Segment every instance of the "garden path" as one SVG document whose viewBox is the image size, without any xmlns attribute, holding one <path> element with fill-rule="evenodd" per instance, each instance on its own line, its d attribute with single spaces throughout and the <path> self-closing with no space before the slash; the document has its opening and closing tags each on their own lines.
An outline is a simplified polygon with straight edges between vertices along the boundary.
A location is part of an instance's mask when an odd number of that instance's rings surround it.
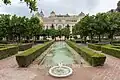
<svg viewBox="0 0 120 80">
<path fill-rule="evenodd" d="M 63 78 L 56 78 L 49 76 L 48 71 L 49 68 L 44 68 L 46 67 L 41 68 L 40 66 L 36 67 L 28 68 L 18 68 L 17 62 L 16 61 L 15 56 L 10 57 L 2 60 L 0 60 L 0 80 L 120 80 L 120 59 L 105 54 L 107 57 L 106 61 L 104 66 L 98 67 L 82 67 L 78 65 L 76 65 L 72 66 L 73 70 L 73 75 L 69 76 L 71 77 Z"/>
</svg>

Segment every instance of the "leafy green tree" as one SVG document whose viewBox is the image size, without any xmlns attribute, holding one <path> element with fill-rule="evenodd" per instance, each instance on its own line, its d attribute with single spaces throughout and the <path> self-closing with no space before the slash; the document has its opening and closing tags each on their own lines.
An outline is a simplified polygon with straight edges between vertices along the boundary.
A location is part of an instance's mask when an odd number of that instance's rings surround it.
<svg viewBox="0 0 120 80">
<path fill-rule="evenodd" d="M 7 41 L 9 36 L 10 38 L 9 34 L 10 28 L 11 30 L 10 21 L 10 15 L 6 15 L 2 14 L 0 18 L 1 18 L 1 23 L 0 21 L 1 26 L 0 24 L 1 28 L 1 34 L 2 36 L 0 37 L 7 37 Z M 10 32 L 10 34 L 11 34 L 11 33 Z"/>
<path fill-rule="evenodd" d="M 37 0 L 21 0 L 19 1 L 24 1 L 27 5 L 31 11 L 32 12 L 33 11 L 37 11 L 38 10 L 37 5 Z M 7 4 L 5 5 L 10 4 L 11 4 L 11 1 L 13 0 L 2 0 L 4 4 Z"/>
<path fill-rule="evenodd" d="M 107 25 L 108 21 L 108 18 L 106 14 L 107 13 L 99 13 L 95 16 L 95 20 L 96 26 L 94 27 L 96 31 L 97 36 L 98 34 L 99 42 L 101 42 L 101 35 L 105 34 L 106 32 L 106 31 L 108 24 Z"/>
<path fill-rule="evenodd" d="M 14 15 L 13 16 L 1 14 L 0 17 L 0 38 L 3 39 L 1 38 L 6 38 L 8 42 L 9 41 L 15 41 L 13 42 L 17 41 L 19 42 L 25 38 L 28 40 L 33 37 L 35 36 L 35 41 L 37 36 L 38 37 L 39 37 L 42 30 L 42 26 L 39 19 L 36 17 L 31 17 L 30 19 L 25 17 L 25 16 L 22 17 Z"/>
<path fill-rule="evenodd" d="M 68 39 L 70 35 L 70 26 L 68 25 L 60 31 L 62 31 L 62 36 L 66 36 L 64 37 Z"/>
<path fill-rule="evenodd" d="M 40 35 L 42 29 L 40 24 L 40 20 L 36 17 L 31 17 L 30 20 L 30 27 L 29 25 L 30 29 L 32 38 L 34 35 L 35 37 L 35 42 L 37 37 L 39 35 Z"/>
<path fill-rule="evenodd" d="M 113 13 L 107 13 L 108 17 L 108 25 L 110 25 L 106 28 L 109 29 L 107 31 L 108 35 L 111 40 L 110 42 L 111 44 L 113 40 L 113 36 L 117 33 L 115 32 L 119 32 L 120 30 L 120 25 L 119 27 L 120 23 L 120 21 L 119 23 L 120 19 L 119 18 L 120 14 L 115 12 L 111 12 Z"/>
</svg>

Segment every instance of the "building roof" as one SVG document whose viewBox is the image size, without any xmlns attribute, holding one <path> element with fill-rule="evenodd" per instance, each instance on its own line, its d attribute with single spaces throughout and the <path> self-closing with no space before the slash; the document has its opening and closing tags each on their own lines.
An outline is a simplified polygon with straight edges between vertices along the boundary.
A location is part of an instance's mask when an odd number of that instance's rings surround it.
<svg viewBox="0 0 120 80">
<path fill-rule="evenodd" d="M 44 16 L 44 14 L 42 10 L 41 9 L 40 16 Z"/>
<path fill-rule="evenodd" d="M 53 12 L 52 10 L 51 14 L 55 14 L 54 10 Z"/>
<path fill-rule="evenodd" d="M 84 16 L 86 15 L 82 12 L 78 15 L 80 16 Z"/>
<path fill-rule="evenodd" d="M 60 15 L 56 15 L 56 17 L 70 17 L 70 15 L 68 14 L 64 15 L 58 14 Z"/>
</svg>

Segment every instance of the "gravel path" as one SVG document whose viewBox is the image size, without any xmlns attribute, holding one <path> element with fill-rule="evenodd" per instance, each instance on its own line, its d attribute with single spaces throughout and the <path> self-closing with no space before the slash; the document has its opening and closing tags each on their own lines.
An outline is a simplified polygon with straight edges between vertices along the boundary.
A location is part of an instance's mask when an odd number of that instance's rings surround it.
<svg viewBox="0 0 120 80">
<path fill-rule="evenodd" d="M 49 68 L 44 68 L 46 67 L 40 68 L 42 67 L 38 65 L 37 67 L 25 68 L 18 68 L 17 62 L 16 61 L 15 56 L 10 57 L 2 60 L 0 60 L 0 80 L 120 80 L 120 59 L 105 54 L 107 57 L 106 61 L 104 66 L 98 67 L 81 67 L 78 65 L 76 65 L 72 66 L 73 70 L 73 75 L 69 76 L 71 77 L 63 78 L 56 78 L 49 76 L 48 71 Z"/>
</svg>

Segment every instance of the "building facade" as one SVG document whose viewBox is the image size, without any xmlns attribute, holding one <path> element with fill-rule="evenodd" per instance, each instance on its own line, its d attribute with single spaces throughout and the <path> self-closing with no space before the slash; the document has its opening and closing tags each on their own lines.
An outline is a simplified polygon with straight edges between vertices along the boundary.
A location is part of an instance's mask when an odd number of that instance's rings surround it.
<svg viewBox="0 0 120 80">
<path fill-rule="evenodd" d="M 68 15 L 70 14 L 62 15 L 61 14 L 57 15 L 54 11 L 51 12 L 49 17 L 44 17 L 44 15 L 42 11 L 39 13 L 37 14 L 39 14 L 39 18 L 41 19 L 43 23 L 44 29 L 50 29 L 54 26 L 55 29 L 60 29 L 65 28 L 68 24 L 70 27 L 70 31 L 72 34 L 72 28 L 76 23 L 80 21 L 80 19 L 81 19 L 86 15 L 82 12 L 78 15 Z"/>
</svg>

